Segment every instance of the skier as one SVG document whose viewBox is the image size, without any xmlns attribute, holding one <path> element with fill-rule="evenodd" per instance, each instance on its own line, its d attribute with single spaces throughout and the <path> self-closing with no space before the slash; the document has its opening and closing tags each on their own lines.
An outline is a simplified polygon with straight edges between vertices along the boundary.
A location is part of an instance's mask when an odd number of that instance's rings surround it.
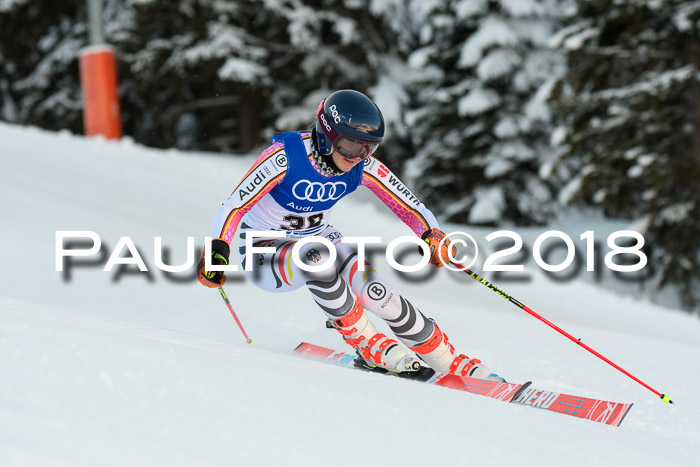
<svg viewBox="0 0 700 467">
<path fill-rule="evenodd" d="M 366 186 L 421 238 L 428 244 L 430 253 L 429 263 L 441 267 L 449 262 L 448 248 L 454 248 L 441 230 L 435 216 L 373 154 L 383 139 L 385 128 L 382 114 L 376 104 L 362 93 L 352 90 L 340 90 L 323 99 L 318 107 L 315 130 L 290 132 L 273 136 L 271 145 L 261 155 L 216 214 L 212 227 L 211 265 L 227 265 L 235 231 L 240 228 L 239 249 L 243 266 L 250 260 L 255 266 L 247 275 L 258 287 L 271 292 L 287 292 L 306 286 L 330 323 L 363 358 L 370 368 L 378 367 L 394 372 L 414 371 L 420 366 L 415 354 L 438 372 L 504 381 L 477 359 L 458 353 L 435 322 L 424 315 L 408 300 L 398 293 L 366 262 L 362 272 L 355 248 L 348 243 L 341 243 L 342 234 L 327 223 L 334 204 L 360 186 Z M 319 272 L 305 271 L 290 259 L 295 242 L 310 236 L 324 237 L 335 246 L 337 256 L 333 266 Z M 298 256 L 307 267 L 325 261 L 331 252 L 321 242 L 314 241 L 302 245 Z M 256 238 L 253 246 L 275 248 L 275 253 L 246 255 L 245 235 L 250 230 L 284 232 L 285 238 Z M 225 282 L 224 272 L 206 271 L 204 257 L 198 267 L 198 279 L 204 286 L 215 288 Z M 385 320 L 395 335 L 411 352 L 375 328 L 365 309 Z"/>
</svg>

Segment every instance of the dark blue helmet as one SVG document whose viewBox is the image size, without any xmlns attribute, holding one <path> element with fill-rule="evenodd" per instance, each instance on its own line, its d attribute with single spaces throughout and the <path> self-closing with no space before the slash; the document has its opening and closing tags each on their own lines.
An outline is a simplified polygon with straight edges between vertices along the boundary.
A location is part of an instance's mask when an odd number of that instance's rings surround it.
<svg viewBox="0 0 700 467">
<path fill-rule="evenodd" d="M 342 156 L 350 159 L 367 158 L 374 152 L 383 138 L 385 130 L 384 120 L 381 112 L 374 102 L 362 93 L 352 90 L 341 90 L 335 92 L 321 102 L 317 111 L 316 134 L 316 141 L 319 152 L 329 156 L 335 148 Z"/>
</svg>

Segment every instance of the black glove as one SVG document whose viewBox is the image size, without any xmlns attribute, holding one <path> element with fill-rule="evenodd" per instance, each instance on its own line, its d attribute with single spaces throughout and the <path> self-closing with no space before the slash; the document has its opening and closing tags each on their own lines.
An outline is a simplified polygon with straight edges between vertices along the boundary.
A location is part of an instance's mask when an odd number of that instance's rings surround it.
<svg viewBox="0 0 700 467">
<path fill-rule="evenodd" d="M 226 282 L 226 277 L 223 271 L 205 271 L 205 258 L 203 257 L 200 262 L 197 269 L 198 273 L 198 279 L 202 285 L 212 288 L 216 288 L 221 286 Z M 212 252 L 211 263 L 213 265 L 228 265 L 229 263 L 230 248 L 228 243 L 221 239 L 216 239 L 212 241 L 211 254 Z"/>
</svg>

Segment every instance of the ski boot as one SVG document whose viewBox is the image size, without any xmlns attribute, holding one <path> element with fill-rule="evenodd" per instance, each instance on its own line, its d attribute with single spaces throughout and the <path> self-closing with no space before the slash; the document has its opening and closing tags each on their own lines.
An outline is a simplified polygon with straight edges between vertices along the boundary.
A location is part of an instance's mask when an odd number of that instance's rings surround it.
<svg viewBox="0 0 700 467">
<path fill-rule="evenodd" d="M 379 332 L 367 316 L 361 304 L 357 300 L 350 312 L 341 318 L 329 322 L 330 326 L 334 328 L 342 335 L 345 342 L 355 349 L 366 365 L 367 369 L 380 368 L 395 373 L 420 371 L 421 367 L 420 361 L 415 355 L 411 355 L 396 341 Z"/>
<path fill-rule="evenodd" d="M 502 382 L 506 380 L 494 373 L 478 359 L 471 359 L 467 356 L 463 354 L 459 354 L 455 355 L 455 349 L 449 341 L 447 336 L 434 323 L 434 331 L 430 338 L 424 343 L 411 349 L 419 355 L 430 367 L 439 372 L 446 373 L 452 375 L 464 376 Z"/>
</svg>

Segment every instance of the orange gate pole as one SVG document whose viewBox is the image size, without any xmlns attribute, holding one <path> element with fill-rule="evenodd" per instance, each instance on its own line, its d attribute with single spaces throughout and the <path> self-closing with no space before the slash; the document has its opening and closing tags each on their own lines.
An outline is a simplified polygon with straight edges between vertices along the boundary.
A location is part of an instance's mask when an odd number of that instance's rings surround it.
<svg viewBox="0 0 700 467">
<path fill-rule="evenodd" d="M 84 131 L 86 136 L 102 135 L 108 139 L 120 139 L 122 134 L 115 54 L 113 48 L 105 45 L 97 45 L 82 49 L 80 53 L 80 69 L 81 85 L 83 96 L 83 111 Z"/>
</svg>

